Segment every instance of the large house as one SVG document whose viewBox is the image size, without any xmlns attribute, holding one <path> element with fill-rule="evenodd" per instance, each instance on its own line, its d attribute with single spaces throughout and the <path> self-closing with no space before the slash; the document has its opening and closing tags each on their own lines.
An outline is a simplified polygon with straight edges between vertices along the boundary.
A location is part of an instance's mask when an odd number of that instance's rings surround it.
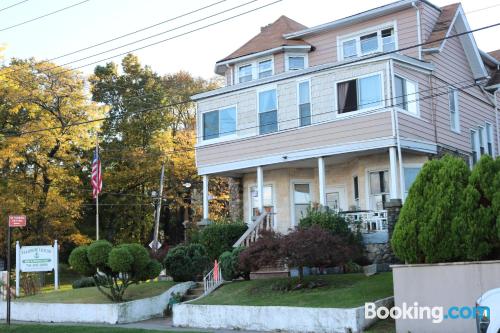
<svg viewBox="0 0 500 333">
<path fill-rule="evenodd" d="M 475 164 L 482 154 L 497 156 L 499 147 L 498 114 L 495 108 L 495 100 L 500 100 L 499 52 L 485 53 L 478 49 L 461 4 L 438 7 L 428 1 L 402 0 L 341 19 L 309 28 L 285 16 L 262 28 L 258 34 L 238 49 L 215 64 L 215 72 L 225 78 L 225 87 L 192 96 L 197 105 L 197 129 L 196 160 L 198 171 L 204 178 L 203 217 L 209 219 L 209 197 L 208 178 L 214 176 L 233 177 L 240 186 L 242 217 L 248 224 L 260 222 L 259 216 L 272 216 L 271 227 L 284 234 L 296 225 L 312 203 L 345 212 L 355 219 L 364 219 L 364 229 L 369 230 L 385 230 L 384 204 L 391 199 L 404 199 L 421 166 L 428 160 L 449 153 L 456 154 Z"/>
</svg>

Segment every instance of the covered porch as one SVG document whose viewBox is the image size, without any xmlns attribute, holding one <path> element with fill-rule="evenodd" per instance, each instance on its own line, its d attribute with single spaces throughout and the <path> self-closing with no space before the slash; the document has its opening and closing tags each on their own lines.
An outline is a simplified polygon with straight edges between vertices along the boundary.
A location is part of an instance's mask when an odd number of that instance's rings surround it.
<svg viewBox="0 0 500 333">
<path fill-rule="evenodd" d="M 404 199 L 407 191 L 421 167 L 429 159 L 426 154 L 409 150 L 402 150 L 402 164 L 398 160 L 395 147 L 384 148 L 297 160 L 255 167 L 236 170 L 217 175 L 222 176 L 238 177 L 241 181 L 243 202 L 242 208 L 244 221 L 250 225 L 265 211 L 269 215 L 267 223 L 277 232 L 286 233 L 297 225 L 310 207 L 314 206 L 327 207 L 344 215 L 355 225 L 359 225 L 364 233 L 369 234 L 387 230 L 387 214 L 383 205 L 391 199 Z M 204 175 L 204 218 L 208 219 L 208 176 Z"/>
</svg>

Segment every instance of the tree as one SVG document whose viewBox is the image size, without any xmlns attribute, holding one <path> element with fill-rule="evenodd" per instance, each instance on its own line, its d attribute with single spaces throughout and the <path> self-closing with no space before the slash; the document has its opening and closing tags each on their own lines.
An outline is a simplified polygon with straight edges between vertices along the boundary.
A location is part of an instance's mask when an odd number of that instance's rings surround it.
<svg viewBox="0 0 500 333">
<path fill-rule="evenodd" d="M 200 233 L 200 242 L 205 248 L 209 257 L 212 261 L 218 258 L 223 252 L 232 250 L 234 244 L 243 234 L 247 230 L 247 226 L 242 223 L 236 223 L 226 224 L 214 223 L 204 228 Z"/>
<path fill-rule="evenodd" d="M 94 144 L 98 123 L 73 125 L 102 117 L 105 113 L 105 108 L 89 101 L 85 92 L 84 79 L 78 72 L 59 68 L 55 68 L 55 64 L 43 61 L 12 59 L 9 65 L 0 69 L 0 129 L 8 135 L 0 142 L 0 200 L 4 205 L 0 217 L 3 221 L 9 213 L 19 213 L 26 214 L 29 222 L 26 228 L 16 230 L 15 238 L 26 244 L 50 244 L 55 238 L 60 241 L 63 257 L 66 249 L 85 243 L 89 240 L 79 232 L 76 223 L 80 217 L 80 208 L 84 197 L 89 196 L 82 183 L 82 168 L 90 163 L 87 152 Z M 47 128 L 54 128 L 48 131 L 40 131 Z"/>
<path fill-rule="evenodd" d="M 299 280 L 303 281 L 303 267 L 330 267 L 344 264 L 353 258 L 361 256 L 357 252 L 361 249 L 348 240 L 346 236 L 334 235 L 317 224 L 308 228 L 298 228 L 283 237 L 280 246 L 280 254 L 286 264 L 290 267 L 297 267 L 299 274 Z"/>
<path fill-rule="evenodd" d="M 423 167 L 409 191 L 408 196 L 402 209 L 391 240 L 392 247 L 397 257 L 409 263 L 432 263 L 452 260 L 460 256 L 457 252 L 458 242 L 457 232 L 463 233 L 463 231 L 454 230 L 453 225 L 462 225 L 465 217 L 461 211 L 461 204 L 464 199 L 464 191 L 467 186 L 470 173 L 469 168 L 463 160 L 446 155 L 443 159 L 428 161 Z"/>
<path fill-rule="evenodd" d="M 121 302 L 127 288 L 132 284 L 136 284 L 140 282 L 155 278 L 159 275 L 161 268 L 160 263 L 155 260 L 150 258 L 146 249 L 138 244 L 124 244 L 113 247 L 107 240 L 94 241 L 90 246 L 81 246 L 74 249 L 71 253 L 69 258 L 69 262 L 73 269 L 85 276 L 92 276 L 99 291 L 114 302 Z"/>
<path fill-rule="evenodd" d="M 196 280 L 201 275 L 202 275 L 209 266 L 210 261 L 205 249 L 201 244 L 190 244 L 188 245 L 179 245 L 173 248 L 168 252 L 164 262 L 166 273 L 172 277 L 174 281 L 179 282 Z"/>
</svg>

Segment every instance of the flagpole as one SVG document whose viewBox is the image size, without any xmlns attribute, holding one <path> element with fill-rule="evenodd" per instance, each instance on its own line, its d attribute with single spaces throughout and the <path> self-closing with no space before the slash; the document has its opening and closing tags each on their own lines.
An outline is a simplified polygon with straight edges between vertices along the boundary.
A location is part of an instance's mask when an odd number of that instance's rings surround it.
<svg viewBox="0 0 500 333">
<path fill-rule="evenodd" d="M 96 240 L 99 240 L 99 191 L 96 191 Z M 97 152 L 99 155 L 99 147 L 98 140 L 98 136 L 96 133 L 96 146 Z M 98 161 L 100 161 L 100 157 L 98 154 Z M 100 168 L 98 168 L 98 172 L 100 173 Z M 100 176 L 100 174 L 98 174 L 98 179 Z"/>
</svg>

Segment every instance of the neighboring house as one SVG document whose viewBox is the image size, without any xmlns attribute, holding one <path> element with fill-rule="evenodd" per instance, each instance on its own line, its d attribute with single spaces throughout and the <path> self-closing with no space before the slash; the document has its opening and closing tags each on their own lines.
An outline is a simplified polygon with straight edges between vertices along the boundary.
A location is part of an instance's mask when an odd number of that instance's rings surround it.
<svg viewBox="0 0 500 333">
<path fill-rule="evenodd" d="M 391 199 L 405 199 L 408 190 L 423 164 L 428 160 L 448 152 L 462 156 L 474 164 L 482 154 L 498 155 L 498 115 L 495 109 L 494 91 L 499 88 L 498 53 L 487 54 L 479 50 L 472 34 L 441 40 L 446 37 L 471 30 L 460 4 L 438 7 L 427 1 L 402 0 L 328 23 L 309 28 L 284 16 L 262 29 L 260 33 L 230 55 L 215 63 L 215 72 L 225 77 L 226 87 L 192 96 L 197 103 L 197 129 L 196 160 L 198 171 L 204 180 L 204 219 L 208 219 L 208 178 L 212 176 L 238 177 L 241 183 L 243 219 L 249 223 L 264 212 L 273 212 L 272 228 L 283 233 L 296 226 L 308 207 L 315 203 L 342 211 L 356 211 L 350 216 L 370 218 L 377 223 L 364 226 L 368 229 L 385 230 L 384 203 Z"/>
</svg>

